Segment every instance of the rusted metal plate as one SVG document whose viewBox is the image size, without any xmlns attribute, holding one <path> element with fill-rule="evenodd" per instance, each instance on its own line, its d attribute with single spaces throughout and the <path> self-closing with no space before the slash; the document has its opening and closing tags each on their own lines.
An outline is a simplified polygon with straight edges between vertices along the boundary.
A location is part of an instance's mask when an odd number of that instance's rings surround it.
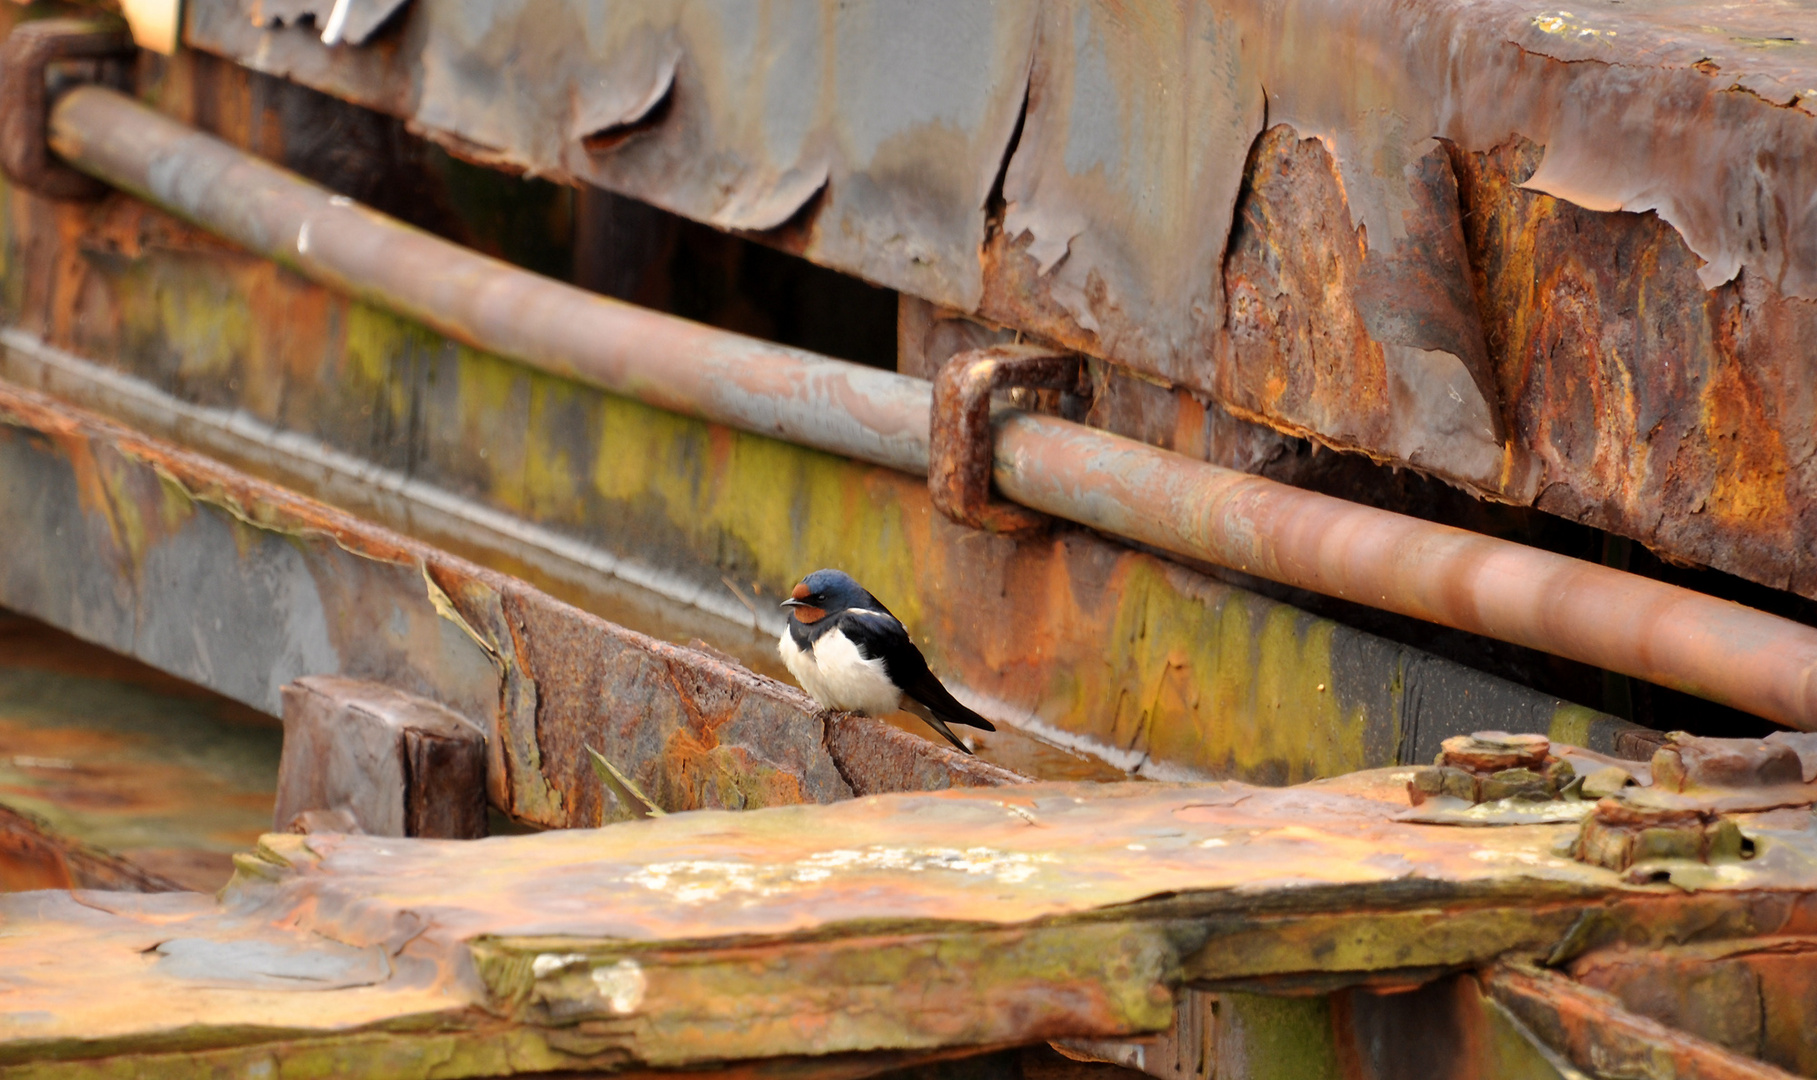
<svg viewBox="0 0 1817 1080">
<path fill-rule="evenodd" d="M 873 280 L 912 282 L 913 291 L 972 307 L 980 291 L 976 252 L 984 237 L 985 210 L 1020 110 L 1034 11 L 1031 5 L 835 3 L 707 8 L 677 3 L 602 8 L 589 4 L 459 2 L 414 5 L 397 36 L 374 45 L 383 60 L 356 49 L 329 50 L 308 27 L 258 27 L 240 3 L 198 5 L 186 14 L 188 40 L 234 55 L 260 53 L 266 70 L 330 88 L 362 103 L 402 113 L 464 155 L 536 174 L 592 182 L 723 228 L 760 232 L 788 226 L 792 246 L 827 264 Z"/>
<path fill-rule="evenodd" d="M 1817 940 L 1807 936 L 1776 936 L 1755 939 L 1640 952 L 1600 951 L 1574 961 L 1569 971 L 1579 984 L 1611 994 L 1626 1010 L 1711 1042 L 1737 1054 L 1761 1059 L 1802 1076 L 1817 1068 L 1817 1048 L 1812 1039 L 1813 1023 L 1817 1023 Z"/>
<path fill-rule="evenodd" d="M 1071 0 L 1040 5 L 1023 127 L 1004 174 L 1000 217 L 985 259 L 985 314 L 1015 326 L 1060 333 L 1058 339 L 1172 381 L 1207 388 L 1208 344 L 1219 339 L 1225 320 L 1220 266 L 1248 146 L 1267 111 L 1260 70 L 1264 53 L 1246 42 L 1243 6 L 1184 0 L 1138 6 Z"/>
<path fill-rule="evenodd" d="M 131 892 L 181 891 L 185 886 L 125 859 L 60 835 L 34 816 L 0 805 L 0 893 L 79 888 Z"/>
<path fill-rule="evenodd" d="M 452 1073 L 604 1064 L 685 1067 L 792 1055 L 1010 1044 L 1041 1038 L 1110 1038 L 1163 1030 L 1175 1023 L 1175 993 L 1184 981 L 1321 979 L 1416 986 L 1444 970 L 1610 942 L 1715 941 L 1793 931 L 1810 919 L 1812 838 L 1800 830 L 1764 829 L 1762 854 L 1696 892 L 1640 883 L 1554 853 L 1572 824 L 1459 828 L 1407 823 L 1403 774 L 1382 771 L 1294 789 L 1234 785 L 1049 785 L 887 796 L 739 813 L 697 812 L 611 826 L 460 843 L 352 836 L 268 836 L 219 901 L 31 894 L 0 906 L 15 933 L 0 937 L 0 966 L 14 986 L 0 1030 L 0 1061 L 80 1064 L 98 1054 L 159 1051 L 179 1029 L 192 1060 L 155 1062 L 168 1075 L 240 1061 L 281 1037 L 293 1053 L 336 1054 L 370 1036 L 413 1051 L 423 1031 L 439 1032 Z M 1393 1014 L 1358 997 L 1345 1005 L 1358 1043 L 1396 1029 Z M 81 962 L 37 965 L 50 953 Z"/>
<path fill-rule="evenodd" d="M 10 508 L 9 557 L 0 576 L 0 597 L 9 605 L 274 714 L 283 685 L 302 675 L 334 674 L 378 681 L 449 707 L 489 731 L 489 791 L 494 804 L 520 819 L 551 826 L 596 823 L 606 810 L 580 744 L 590 741 L 668 809 L 849 798 L 851 789 L 827 751 L 820 712 L 801 693 L 701 652 L 655 641 L 567 606 L 525 585 L 191 454 L 23 391 L 0 387 L 0 496 Z M 942 772 L 936 763 L 960 756 L 922 742 L 916 749 L 934 762 L 915 782 L 989 782 L 973 769 Z M 890 776 L 867 775 L 871 790 L 892 789 Z"/>
<path fill-rule="evenodd" d="M 295 304 L 326 305 L 318 323 L 348 328 L 332 340 L 282 335 L 276 323 L 233 346 L 223 373 L 250 409 L 290 403 L 276 418 L 347 450 L 338 454 L 229 410 L 196 406 L 14 336 L 5 357 L 10 373 L 513 571 L 527 574 L 616 619 L 691 632 L 678 610 L 754 615 L 810 566 L 843 564 L 903 614 L 942 674 L 955 673 L 975 708 L 1150 775 L 1225 774 L 1283 782 L 1398 761 L 1429 761 L 1444 736 L 1485 727 L 1552 730 L 1559 738 L 1614 751 L 1616 734 L 1632 726 L 1261 598 L 1079 531 L 1032 542 L 980 535 L 944 520 L 912 478 L 648 410 L 481 355 L 434 345 L 406 324 L 278 278 Z M 189 394 L 187 379 L 149 363 L 155 355 L 193 355 L 206 344 L 206 328 L 136 309 L 134 276 L 144 272 L 186 295 L 235 295 L 260 305 L 267 272 L 258 263 L 224 261 L 198 279 L 188 259 L 177 274 L 162 245 L 146 247 L 134 275 L 119 277 L 88 263 L 120 298 L 116 310 L 155 348 L 133 349 L 124 338 L 89 340 L 102 357 Z M 667 598 L 656 612 L 630 605 L 603 584 L 622 574 Z M 778 673 L 768 623 L 763 634 L 739 638 L 740 660 Z M 627 475 L 601 466 L 619 460 L 677 461 L 677 469 Z M 519 408 L 483 409 L 501 399 L 560 419 L 556 434 L 540 433 Z M 959 606 L 958 596 L 1008 596 L 1013 602 Z M 1046 774 L 1076 765 L 1018 756 Z M 372 458 L 412 464 L 413 475 L 373 466 Z M 335 390 L 334 371 L 360 381 Z"/>
<path fill-rule="evenodd" d="M 1067 1040 L 1059 1044 L 1068 1055 L 1131 1067 L 1162 1080 L 1576 1080 L 1585 1076 L 1487 995 L 1478 976 L 1469 974 L 1440 978 L 1414 989 L 1392 983 L 1352 988 L 1326 995 L 1282 997 L 1240 992 L 1180 991 L 1173 1026 L 1160 1034 L 1129 1040 Z"/>
<path fill-rule="evenodd" d="M 1022 504 L 1167 551 L 1294 586 L 1533 648 L 1713 699 L 1792 727 L 1817 726 L 1817 630 L 1635 575 L 1291 488 L 1108 437 L 1075 424 L 1009 414 L 997 450 L 998 488 Z M 400 225 L 173 121 L 119 93 L 92 86 L 67 91 L 52 111 L 52 144 L 72 163 L 327 285 L 378 301 L 453 338 L 617 396 L 908 471 L 926 470 L 928 390 L 911 379 L 731 334 L 615 302 L 515 268 Z"/>
<path fill-rule="evenodd" d="M 1814 70 L 1807 16 L 1798 9 L 1678 4 L 1639 10 L 1604 1 L 1568 13 L 1529 2 L 1274 6 L 1190 0 L 1133 10 L 1111 4 L 993 5 L 990 13 L 919 11 L 914 25 L 872 25 L 807 6 L 784 18 L 723 10 L 710 18 L 758 29 L 710 36 L 655 2 L 614 17 L 650 23 L 641 37 L 572 29 L 566 15 L 533 26 L 512 7 L 484 22 L 490 42 L 536 42 L 541 71 L 600 71 L 616 133 L 587 156 L 569 95 L 500 81 L 497 65 L 441 62 L 485 53 L 467 7 L 422 5 L 366 49 L 326 49 L 309 30 L 258 30 L 238 0 L 190 5 L 189 43 L 405 117 L 502 164 L 578 175 L 723 225 L 750 224 L 712 198 L 669 199 L 651 175 L 691 193 L 705 176 L 723 177 L 738 206 L 797 205 L 820 175 L 832 176 L 803 230 L 778 241 L 836 267 L 1211 395 L 1238 414 L 1335 447 L 1426 470 L 1492 498 L 1539 506 L 1641 540 L 1663 554 L 1817 597 L 1809 545 L 1817 477 L 1809 430 L 1808 300 L 1817 295 L 1817 251 L 1806 244 Z M 897 134 L 903 165 L 818 173 L 807 150 L 831 114 L 834 126 Z M 783 89 L 815 67 L 796 54 L 864 84 L 830 103 Z M 913 73 L 874 61 L 878 41 L 913 41 L 939 59 Z M 785 133 L 756 112 L 790 105 L 798 122 Z M 957 102 L 938 138 L 921 111 Z M 690 87 L 694 69 L 729 72 L 720 86 Z M 988 55 L 956 78 L 948 60 Z M 999 202 L 988 198 L 998 163 L 1005 163 Z M 899 117 L 877 107 L 882 100 L 916 105 Z M 822 39 L 809 32 L 830 17 L 840 30 Z M 1019 140 L 1010 121 L 1027 98 Z"/>
<path fill-rule="evenodd" d="M 320 294 L 291 293 L 292 282 L 267 268 L 253 271 L 262 281 L 303 302 L 331 304 L 311 326 L 326 328 L 327 337 L 298 339 L 292 335 L 257 330 L 257 324 L 230 330 L 225 351 L 220 341 L 190 340 L 192 332 L 214 337 L 211 324 L 189 325 L 164 307 L 137 308 L 130 299 L 143 287 L 131 269 L 118 275 L 107 259 L 85 260 L 73 272 L 83 281 L 93 273 L 109 279 L 121 298 L 118 316 L 77 320 L 97 352 L 120 356 L 183 392 L 221 396 L 221 378 L 169 372 L 157 356 L 192 355 L 222 364 L 229 395 L 238 395 L 234 383 L 247 380 L 245 401 L 255 409 L 369 456 L 377 452 L 443 487 L 486 491 L 487 500 L 597 540 L 604 536 L 616 551 L 654 551 L 694 581 L 676 595 L 717 600 L 721 611 L 749 604 L 756 623 L 756 607 L 739 582 L 765 588 L 789 584 L 808 566 L 846 564 L 869 583 L 891 574 L 902 576 L 904 585 L 888 595 L 929 592 L 937 603 L 947 580 L 911 573 L 896 548 L 850 529 L 874 518 L 842 506 L 802 510 L 798 498 L 778 498 L 761 511 L 754 504 L 782 478 L 820 491 L 824 459 L 802 457 L 817 464 L 810 472 L 777 474 L 767 456 L 781 449 L 777 444 L 734 437 L 734 443 L 716 443 L 712 428 L 690 428 L 705 443 L 677 457 L 672 422 L 564 381 L 530 377 L 521 391 L 493 383 L 484 368 L 517 380 L 522 369 L 448 345 L 445 339 L 425 338 L 407 324 L 358 305 L 347 307 L 344 321 L 331 316 L 339 304 Z M 744 424 L 895 463 L 923 439 L 913 429 L 912 384 L 907 380 L 748 342 L 709 335 L 699 327 L 681 327 L 682 339 L 652 336 L 658 327 L 676 329 L 674 321 L 623 312 L 621 308 L 485 263 L 487 274 L 508 279 L 529 298 L 548 303 L 551 288 L 581 316 L 609 320 L 600 335 L 580 335 L 590 342 L 636 343 L 634 356 L 615 352 L 587 374 L 660 403 L 726 416 Z M 692 357 L 699 354 L 688 342 L 726 350 L 755 365 L 747 369 L 726 358 L 725 379 L 697 371 L 696 387 L 706 399 L 649 378 L 630 378 L 625 364 L 634 359 L 638 371 L 677 368 L 660 344 Z M 578 342 L 548 343 L 538 328 L 575 325 L 565 317 L 513 321 L 513 348 L 520 344 L 549 366 L 566 372 Z M 1047 684 L 1036 689 L 1037 718 L 1047 723 L 1056 683 L 1069 699 L 1078 665 L 1059 671 L 1042 641 L 1028 641 L 1025 652 Z M 703 487 L 691 481 L 681 485 L 666 471 L 655 476 L 658 501 L 642 498 L 650 479 L 624 470 L 619 463 L 631 460 L 677 461 L 681 476 L 706 467 L 725 479 Z M 1403 679 L 1380 673 L 1374 687 L 1389 695 L 1390 703 L 1365 721 L 1377 727 L 1370 746 L 1408 745 L 1390 724 Z M 1100 700 L 1140 703 L 1152 700 L 1152 685 L 1139 670 L 1113 671 Z M 1061 630 L 1090 660 L 1101 656 L 1103 638 L 1087 620 L 1066 619 Z M 352 224 L 376 224 L 354 208 L 337 206 L 323 192 L 298 196 L 320 200 L 326 213 L 347 216 L 345 242 L 359 242 L 360 230 Z M 221 282 L 210 275 L 207 285 L 188 279 L 205 265 L 202 260 L 181 260 L 172 287 L 205 289 L 197 298 L 214 295 Z M 1313 668 L 1296 681 L 1295 691 L 1309 707 L 1324 708 L 1321 672 Z M 330 251 L 348 251 L 329 242 L 334 234 L 310 225 L 307 263 L 316 268 Z M 406 247 L 425 259 L 474 258 L 410 233 Z M 892 481 L 876 473 L 854 473 L 868 490 L 864 499 L 887 509 Z M 55 326 L 68 317 L 57 314 L 58 295 L 33 297 L 31 321 Z M 608 573 L 628 576 L 631 566 L 616 554 L 582 550 L 575 553 Z M 143 312 L 145 337 L 130 342 L 110 329 L 118 318 L 136 319 L 134 312 Z M 465 513 L 462 529 L 488 516 L 487 531 L 523 533 L 519 524 L 492 515 Z M 331 360 L 335 376 L 325 379 L 297 375 L 291 364 L 312 365 Z M 294 180 L 279 180 L 241 160 L 244 176 L 297 189 Z M 974 557 L 993 578 L 1004 571 L 999 557 L 980 550 Z M 800 377 L 800 387 L 779 399 L 771 376 Z M 742 393 L 727 383 L 730 377 L 760 379 L 749 390 L 768 388 L 769 394 Z M 1104 508 L 1082 503 L 1070 510 L 1096 523 Z M 217 148 L 194 142 L 216 165 L 234 160 Z M 958 641 L 979 631 L 962 623 L 939 641 Z M 1203 554 L 1206 549 L 1196 536 L 1166 541 Z M 635 452 L 622 452 L 600 440 L 628 436 Z M 1254 667 L 1229 654 L 1221 653 L 1246 680 Z M 1256 721 L 1278 726 L 1278 715 L 1262 705 Z M 1216 744 L 1207 758 L 1221 769 L 1228 752 Z M 981 657 L 976 649 L 953 656 L 955 667 Z M 981 595 L 1004 594 L 1004 586 L 987 581 Z M 969 533 L 940 535 L 938 543 L 963 541 Z M 853 561 L 875 553 L 876 567 L 854 565 Z M 448 500 L 437 496 L 436 516 L 447 516 Z M 673 538 L 664 551 L 651 543 L 649 537 Z M 1114 596 L 1119 605 L 1134 602 L 1134 596 L 1122 591 Z M 988 667 L 992 678 L 1005 678 L 1004 664 Z M 1446 608 L 1448 618 L 1468 611 L 1467 605 Z M 1484 724 L 1480 718 L 1456 720 L 1459 726 Z M 1306 740 L 1282 740 L 1283 747 L 1306 746 Z M 1182 739 L 1177 745 L 1189 752 L 1198 741 Z M 692 550 L 707 557 L 696 562 L 681 554 Z M 784 367 L 773 370 L 759 361 L 777 359 Z M 109 295 L 85 290 L 72 295 L 86 298 Z M 1019 640 L 1015 634 L 997 634 L 992 641 Z M 461 386 L 457 401 L 448 401 L 448 389 Z M 1203 649 L 1207 636 L 1198 634 L 1193 649 Z M 1130 694 L 1122 693 L 1127 680 L 1139 681 Z M 1489 694 L 1490 708 L 1500 708 L 1498 694 Z M 257 292 L 260 286 L 244 283 L 233 287 Z M 502 454 L 495 460 L 486 457 L 496 444 Z M 1748 681 L 1749 693 L 1759 690 L 1761 680 Z M 1226 707 L 1207 705 L 1209 712 L 1222 715 Z M 126 250 L 133 242 L 122 236 L 117 245 Z M 1095 550 L 1095 543 L 1086 543 L 1073 550 Z M 479 333 L 463 323 L 459 334 Z M 418 487 L 426 502 L 435 492 Z M 1531 717 L 1514 726 L 1534 727 Z M 1473 711 L 1476 701 L 1456 703 Z M 1387 759 L 1362 757 L 1358 764 Z M 430 279 L 412 274 L 419 285 Z"/>
</svg>

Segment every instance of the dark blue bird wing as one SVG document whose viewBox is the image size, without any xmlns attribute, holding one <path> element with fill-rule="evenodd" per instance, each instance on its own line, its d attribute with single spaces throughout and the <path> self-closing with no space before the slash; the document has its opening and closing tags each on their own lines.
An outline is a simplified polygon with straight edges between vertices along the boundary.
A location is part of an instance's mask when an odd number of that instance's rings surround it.
<svg viewBox="0 0 1817 1080">
<path fill-rule="evenodd" d="M 862 609 L 848 609 L 839 616 L 839 628 L 867 659 L 882 658 L 891 681 L 909 697 L 919 702 L 942 721 L 994 731 L 994 725 L 956 700 L 931 672 L 922 654 L 899 621 L 885 612 Z"/>
</svg>

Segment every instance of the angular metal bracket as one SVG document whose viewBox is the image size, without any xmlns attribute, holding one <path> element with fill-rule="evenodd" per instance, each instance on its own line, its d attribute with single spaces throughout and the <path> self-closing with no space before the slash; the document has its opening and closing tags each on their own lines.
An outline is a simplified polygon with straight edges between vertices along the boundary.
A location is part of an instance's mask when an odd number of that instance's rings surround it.
<svg viewBox="0 0 1817 1080">
<path fill-rule="evenodd" d="M 72 60 L 100 61 L 130 55 L 135 47 L 125 26 L 77 19 L 45 19 L 24 23 L 15 28 L 0 48 L 0 165 L 15 184 L 45 197 L 62 200 L 98 199 L 112 188 L 60 162 L 51 151 L 47 139 L 48 115 L 52 97 L 47 78 L 51 64 Z"/>
<path fill-rule="evenodd" d="M 963 524 L 995 532 L 1015 532 L 1045 526 L 1047 516 L 990 497 L 990 484 L 995 442 L 990 417 L 990 397 L 996 391 L 1016 387 L 1076 392 L 1083 368 L 1078 357 L 1048 348 L 1025 345 L 1004 345 L 958 353 L 946 362 L 935 379 L 930 431 L 929 490 L 935 505 L 947 516 Z"/>
<path fill-rule="evenodd" d="M 377 684 L 330 676 L 309 676 L 287 685 L 282 690 L 285 732 L 273 826 L 282 832 L 317 825 L 336 831 L 359 831 L 370 835 L 465 839 L 487 836 L 485 735 L 465 718 L 433 702 Z"/>
</svg>

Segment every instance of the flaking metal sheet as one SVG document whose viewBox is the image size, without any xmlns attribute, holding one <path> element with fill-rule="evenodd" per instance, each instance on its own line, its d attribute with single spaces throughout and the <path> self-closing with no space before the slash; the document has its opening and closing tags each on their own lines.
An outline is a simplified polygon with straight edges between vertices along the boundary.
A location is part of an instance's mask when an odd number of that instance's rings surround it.
<svg viewBox="0 0 1817 1080">
<path fill-rule="evenodd" d="M 1812 20 L 1805 8 L 1684 2 L 1635 8 L 1606 0 L 1560 9 L 1521 0 L 1263 4 L 1255 0 L 860 7 L 726 5 L 709 13 L 654 0 L 591 13 L 583 4 L 518 5 L 420 4 L 365 48 L 328 49 L 306 30 L 255 28 L 239 0 L 197 0 L 186 25 L 190 44 L 400 115 L 473 157 L 601 184 L 732 229 L 791 223 L 771 239 L 818 261 L 1208 394 L 1246 419 L 1441 476 L 1491 498 L 1534 504 L 1640 539 L 1664 553 L 1812 595 L 1810 558 L 1795 538 L 1808 530 L 1809 439 L 1768 390 L 1749 409 L 1742 440 L 1726 412 L 1691 392 L 1627 417 L 1626 399 L 1745 348 L 1749 371 L 1799 367 L 1808 300 L 1817 296 Z M 1485 231 L 1485 213 L 1516 219 L 1535 205 L 1609 219 L 1597 228 L 1639 236 L 1663 221 L 1659 260 L 1626 261 L 1563 235 Z M 1316 144 L 1330 171 L 1329 195 L 1268 207 L 1273 132 Z M 1670 298 L 1600 309 L 1610 290 L 1553 269 L 1559 260 Z M 1533 169 L 1484 187 L 1474 159 L 1537 146 Z M 1581 340 L 1533 343 L 1517 324 L 1529 311 L 1584 325 Z M 1529 347 L 1544 347 L 1571 394 L 1523 381 Z M 1626 475 L 1607 460 L 1657 433 L 1670 452 Z M 504 56 L 534 56 L 538 85 L 518 87 L 497 71 Z M 1532 258 L 1530 296 L 1495 280 L 1499 264 Z"/>
</svg>

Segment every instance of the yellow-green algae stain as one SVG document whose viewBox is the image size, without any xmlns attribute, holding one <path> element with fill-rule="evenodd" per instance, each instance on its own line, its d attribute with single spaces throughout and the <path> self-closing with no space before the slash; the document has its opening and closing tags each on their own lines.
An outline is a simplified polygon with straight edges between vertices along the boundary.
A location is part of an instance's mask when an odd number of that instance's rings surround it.
<svg viewBox="0 0 1817 1080">
<path fill-rule="evenodd" d="M 1377 765 L 1365 752 L 1366 711 L 1358 704 L 1346 708 L 1335 689 L 1330 659 L 1335 624 L 1230 588 L 1203 599 L 1181 594 L 1156 560 L 1134 557 L 1124 560 L 1113 592 L 1118 598 L 1115 620 L 1100 642 L 1103 658 L 1097 668 L 1073 664 L 1055 671 L 1051 699 L 1069 703 L 1065 713 L 1051 720 L 1069 730 L 1097 735 L 1119 747 L 1146 752 L 1152 759 L 1220 773 L 1289 784 Z M 1106 702 L 1114 702 L 1108 724 L 1089 724 Z"/>
<path fill-rule="evenodd" d="M 341 377 L 357 397 L 369 401 L 382 401 L 394 417 L 408 416 L 411 405 L 409 384 L 398 376 L 395 362 L 413 348 L 432 353 L 444 347 L 444 339 L 420 325 L 364 303 L 354 302 L 346 305 L 341 313 L 343 327 Z"/>
<path fill-rule="evenodd" d="M 250 353 L 254 337 L 252 309 L 247 305 L 206 291 L 176 287 L 180 282 L 160 281 L 154 284 L 157 316 L 164 336 L 186 343 L 178 353 L 179 371 L 183 377 L 193 379 L 220 379 L 229 377 L 236 369 L 236 361 Z"/>
<path fill-rule="evenodd" d="M 1241 993 L 1221 993 L 1216 1000 L 1217 1036 L 1213 1049 L 1218 1065 L 1212 1071 L 1213 1076 L 1233 1075 L 1252 1080 L 1334 1080 L 1342 1076 L 1329 997 L 1274 997 Z"/>
<path fill-rule="evenodd" d="M 464 467 L 478 474 L 487 500 L 542 523 L 630 532 L 632 558 L 709 563 L 772 597 L 814 568 L 836 565 L 853 574 L 897 612 L 949 678 L 989 690 L 993 673 L 1013 671 L 1024 705 L 1058 728 L 1200 771 L 1290 783 L 1380 764 L 1365 754 L 1363 706 L 1345 707 L 1333 684 L 1330 647 L 1336 625 L 1223 586 L 1190 595 L 1178 587 L 1178 570 L 1148 556 L 1128 552 L 1100 596 L 1055 600 L 1032 594 L 973 596 L 979 564 L 1065 560 L 1047 540 L 1023 545 L 950 526 L 932 513 L 922 482 L 825 453 L 672 414 L 460 348 L 454 366 Z M 361 316 L 358 370 L 363 378 L 399 386 L 372 350 L 384 339 L 387 358 L 424 345 L 404 338 L 399 320 Z"/>
<path fill-rule="evenodd" d="M 773 591 L 784 589 L 810 571 L 826 566 L 842 567 L 885 600 L 912 629 L 921 620 L 917 560 L 900 501 L 878 491 L 869 468 L 836 456 L 670 414 L 625 399 L 604 397 L 592 475 L 593 489 L 602 499 L 657 509 L 666 524 L 698 551 L 722 553 L 729 539 L 753 565 L 734 568 Z"/>
</svg>

